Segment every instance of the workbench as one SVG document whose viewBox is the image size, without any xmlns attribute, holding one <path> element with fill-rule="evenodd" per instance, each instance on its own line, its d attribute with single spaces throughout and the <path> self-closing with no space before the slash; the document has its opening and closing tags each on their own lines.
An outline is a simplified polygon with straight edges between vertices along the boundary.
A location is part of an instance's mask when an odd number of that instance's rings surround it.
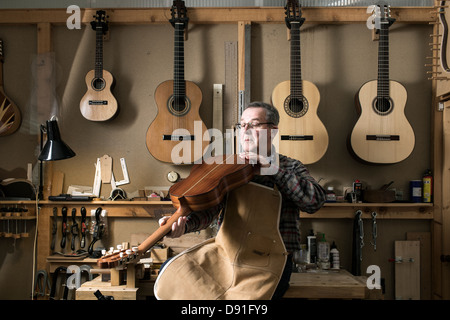
<svg viewBox="0 0 450 320">
<path fill-rule="evenodd" d="M 357 277 L 342 269 L 337 271 L 333 270 L 324 271 L 320 270 L 315 270 L 302 273 L 293 273 L 291 277 L 290 287 L 283 298 L 328 299 L 366 299 L 381 298 L 380 290 L 369 290 L 366 285 L 365 281 L 365 277 Z M 115 300 L 133 300 L 153 296 L 154 281 L 136 281 L 136 288 L 129 288 L 125 285 L 115 286 L 111 286 L 109 282 L 102 282 L 100 276 L 90 281 L 83 283 L 80 288 L 76 290 L 76 300 L 96 300 L 94 293 L 99 289 L 104 296 L 113 296 Z M 378 291 L 375 295 L 373 291 Z"/>
</svg>

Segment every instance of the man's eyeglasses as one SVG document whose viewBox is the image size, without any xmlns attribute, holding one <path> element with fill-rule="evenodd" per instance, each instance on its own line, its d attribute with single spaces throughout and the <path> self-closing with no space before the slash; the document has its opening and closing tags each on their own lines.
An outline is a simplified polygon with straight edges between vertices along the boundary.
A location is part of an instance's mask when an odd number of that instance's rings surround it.
<svg viewBox="0 0 450 320">
<path fill-rule="evenodd" d="M 273 123 L 271 122 L 262 123 L 258 122 L 250 122 L 246 123 L 244 122 L 240 122 L 242 123 L 238 123 L 235 125 L 237 129 L 245 128 L 247 126 L 248 129 L 257 129 L 261 127 L 262 125 L 267 124 L 273 125 Z"/>
</svg>

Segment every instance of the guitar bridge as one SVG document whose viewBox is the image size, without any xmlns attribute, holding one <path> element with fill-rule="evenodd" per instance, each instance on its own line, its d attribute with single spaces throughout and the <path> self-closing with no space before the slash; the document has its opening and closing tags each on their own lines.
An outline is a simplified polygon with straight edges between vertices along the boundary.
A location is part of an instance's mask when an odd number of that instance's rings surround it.
<svg viewBox="0 0 450 320">
<path fill-rule="evenodd" d="M 366 135 L 366 140 L 384 141 L 398 141 L 400 140 L 400 136 L 398 135 Z"/>
<path fill-rule="evenodd" d="M 313 140 L 313 136 L 311 135 L 281 135 L 281 140 L 285 140 L 300 141 L 309 140 Z"/>
<path fill-rule="evenodd" d="M 89 100 L 89 105 L 108 105 L 108 101 L 106 100 Z"/>
<path fill-rule="evenodd" d="M 193 135 L 163 135 L 163 140 L 165 141 L 169 140 L 170 141 L 176 141 L 191 140 L 195 140 L 195 136 Z"/>
</svg>

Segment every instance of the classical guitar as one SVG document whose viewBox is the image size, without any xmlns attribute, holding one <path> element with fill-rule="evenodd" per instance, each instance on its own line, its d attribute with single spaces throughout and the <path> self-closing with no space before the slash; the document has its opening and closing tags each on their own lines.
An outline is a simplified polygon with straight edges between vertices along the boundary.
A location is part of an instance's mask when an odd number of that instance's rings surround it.
<svg viewBox="0 0 450 320">
<path fill-rule="evenodd" d="M 80 109 L 83 116 L 87 119 L 93 121 L 105 121 L 114 117 L 118 110 L 118 106 L 117 101 L 111 92 L 111 88 L 114 83 L 114 79 L 110 72 L 104 69 L 103 68 L 103 35 L 108 31 L 108 24 L 106 20 L 106 13 L 102 10 L 98 10 L 96 13 L 95 20 L 91 22 L 91 26 L 96 33 L 95 67 L 95 68 L 87 73 L 85 79 L 87 90 L 80 103 Z"/>
<path fill-rule="evenodd" d="M 313 163 L 321 159 L 325 153 L 328 147 L 328 134 L 325 127 L 317 115 L 317 111 L 320 99 L 320 94 L 318 88 L 311 82 L 302 79 L 301 70 L 300 28 L 306 18 L 301 18 L 302 12 L 297 0 L 288 0 L 286 7 L 286 16 L 285 21 L 287 26 L 290 30 L 290 80 L 279 83 L 273 90 L 271 99 L 273 104 L 279 111 L 280 116 L 279 133 L 280 137 L 279 146 L 279 152 L 285 155 L 299 160 L 306 164 Z"/>
<path fill-rule="evenodd" d="M 163 82 L 156 88 L 155 99 L 158 109 L 158 114 L 149 127 L 146 136 L 146 144 L 149 151 L 155 158 L 161 161 L 178 164 L 182 163 L 187 164 L 195 162 L 201 159 L 209 144 L 209 136 L 205 125 L 199 115 L 199 110 L 202 99 L 202 93 L 200 89 L 195 83 L 185 80 L 184 75 L 184 33 L 188 23 L 187 11 L 182 0 L 175 0 L 171 9 L 172 18 L 169 20 L 174 28 L 174 80 L 168 80 Z"/>
<path fill-rule="evenodd" d="M 9 135 L 13 133 L 20 127 L 21 121 L 21 114 L 19 109 L 11 99 L 7 97 L 3 85 L 3 64 L 4 60 L 3 47 L 3 42 L 4 41 L 0 40 L 0 136 L 5 136 Z"/>
<path fill-rule="evenodd" d="M 356 95 L 356 106 L 360 114 L 351 134 L 350 143 L 355 155 L 366 162 L 380 164 L 397 163 L 407 158 L 411 153 L 415 144 L 415 136 L 413 130 L 404 113 L 407 97 L 406 89 L 402 84 L 389 78 L 389 28 L 395 20 L 389 16 L 389 5 L 379 5 L 380 17 L 378 59 L 378 79 L 369 81 L 363 84 Z"/>
</svg>

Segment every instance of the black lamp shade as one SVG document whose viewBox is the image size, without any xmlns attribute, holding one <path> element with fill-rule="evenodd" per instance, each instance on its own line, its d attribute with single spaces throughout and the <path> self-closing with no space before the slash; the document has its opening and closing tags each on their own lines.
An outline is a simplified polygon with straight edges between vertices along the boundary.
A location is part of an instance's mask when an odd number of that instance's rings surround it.
<svg viewBox="0 0 450 320">
<path fill-rule="evenodd" d="M 66 159 L 75 156 L 75 152 L 67 145 L 61 139 L 59 128 L 56 120 L 49 120 L 46 122 L 47 130 L 47 141 L 40 154 L 38 159 L 42 161 L 52 161 Z"/>
</svg>

